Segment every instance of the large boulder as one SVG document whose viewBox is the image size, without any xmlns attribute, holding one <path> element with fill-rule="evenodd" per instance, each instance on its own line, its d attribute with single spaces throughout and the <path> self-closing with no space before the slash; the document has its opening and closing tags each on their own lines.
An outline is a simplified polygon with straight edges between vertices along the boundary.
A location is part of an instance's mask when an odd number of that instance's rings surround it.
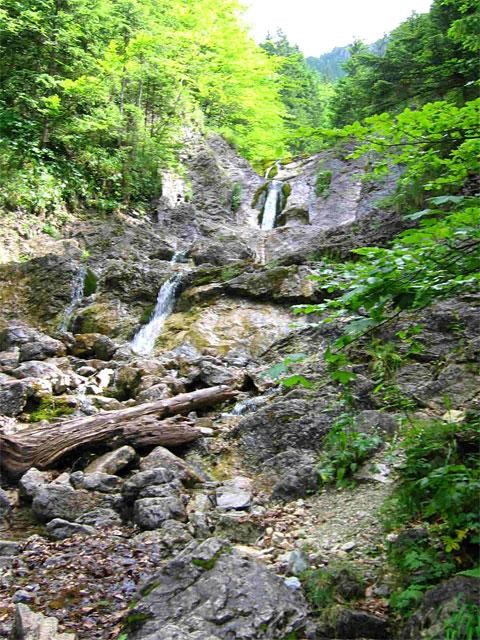
<svg viewBox="0 0 480 640">
<path fill-rule="evenodd" d="M 311 400 L 299 398 L 281 398 L 251 414 L 246 416 L 239 422 L 236 432 L 245 455 L 255 463 L 262 463 L 278 454 L 290 449 L 314 451 L 320 449 L 323 438 L 330 428 L 335 417 L 335 413 L 329 409 L 321 399 L 315 398 Z"/>
<path fill-rule="evenodd" d="M 193 541 L 173 560 L 168 563 L 145 586 L 144 592 L 149 592 L 132 611 L 131 617 L 142 621 L 133 624 L 128 636 L 132 640 L 170 640 L 174 638 L 221 640 L 274 640 L 303 633 L 307 625 L 307 608 L 302 596 L 289 590 L 281 579 L 263 565 L 252 559 L 242 557 L 225 542 L 215 538 L 211 538 L 199 544 Z"/>
<path fill-rule="evenodd" d="M 0 414 L 12 417 L 20 414 L 26 406 L 28 398 L 30 394 L 30 386 L 26 381 L 8 380 L 8 381 L 0 383 Z"/>
<path fill-rule="evenodd" d="M 75 490 L 69 485 L 61 483 L 50 483 L 36 494 L 32 503 L 32 509 L 35 516 L 42 522 L 46 522 L 55 518 L 61 518 L 69 521 L 73 521 L 82 514 L 98 506 L 101 499 L 98 494 L 82 490 Z"/>
<path fill-rule="evenodd" d="M 60 356 L 65 354 L 65 347 L 62 342 L 53 338 L 22 323 L 13 322 L 0 333 L 0 350 L 10 350 L 16 346 L 19 350 L 19 359 L 21 362 L 31 360 L 43 360 L 50 357 Z"/>
</svg>

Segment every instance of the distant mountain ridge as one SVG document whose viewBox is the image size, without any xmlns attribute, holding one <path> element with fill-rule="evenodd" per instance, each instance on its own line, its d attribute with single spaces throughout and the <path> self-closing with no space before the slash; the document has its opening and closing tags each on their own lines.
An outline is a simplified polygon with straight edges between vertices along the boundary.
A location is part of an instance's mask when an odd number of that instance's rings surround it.
<svg viewBox="0 0 480 640">
<path fill-rule="evenodd" d="M 336 47 L 329 52 L 317 57 L 306 57 L 307 64 L 321 76 L 324 81 L 333 82 L 341 78 L 345 75 L 345 71 L 342 66 L 350 57 L 350 46 L 344 47 Z M 388 41 L 388 36 L 385 36 L 372 44 L 366 46 L 373 52 L 378 55 L 383 55 Z"/>
</svg>

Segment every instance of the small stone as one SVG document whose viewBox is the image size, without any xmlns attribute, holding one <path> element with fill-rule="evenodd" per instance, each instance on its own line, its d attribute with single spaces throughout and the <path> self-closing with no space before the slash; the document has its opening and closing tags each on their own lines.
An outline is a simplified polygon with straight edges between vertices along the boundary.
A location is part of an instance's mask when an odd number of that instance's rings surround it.
<svg viewBox="0 0 480 640">
<path fill-rule="evenodd" d="M 300 581 L 297 577 L 293 576 L 291 577 L 285 578 L 284 583 L 286 587 L 293 591 L 297 591 L 301 589 L 302 586 Z"/>
<path fill-rule="evenodd" d="M 272 544 L 277 545 L 277 546 L 284 542 L 285 538 L 283 534 L 280 532 L 274 531 L 271 537 L 271 540 Z"/>
<path fill-rule="evenodd" d="M 352 550 L 356 547 L 356 542 L 352 541 L 350 541 L 345 543 L 339 548 L 343 551 L 348 552 Z"/>
<path fill-rule="evenodd" d="M 271 536 L 274 532 L 274 529 L 271 527 L 267 527 L 265 531 L 265 533 L 267 536 Z"/>
<path fill-rule="evenodd" d="M 294 550 L 289 554 L 288 559 L 288 566 L 289 572 L 293 575 L 299 575 L 306 571 L 309 567 L 309 563 L 308 558 L 305 553 L 299 550 Z"/>
<path fill-rule="evenodd" d="M 15 603 L 25 603 L 32 602 L 34 599 L 34 595 L 25 590 L 21 589 L 23 590 L 18 590 L 13 594 L 12 601 Z"/>
</svg>

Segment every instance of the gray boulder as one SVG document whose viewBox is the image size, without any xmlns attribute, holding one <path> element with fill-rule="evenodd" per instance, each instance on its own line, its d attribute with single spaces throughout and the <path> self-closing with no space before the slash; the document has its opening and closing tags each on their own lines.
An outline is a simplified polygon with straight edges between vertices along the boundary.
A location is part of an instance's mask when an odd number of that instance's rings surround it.
<svg viewBox="0 0 480 640">
<path fill-rule="evenodd" d="M 21 413 L 25 407 L 30 393 L 30 388 L 29 384 L 23 381 L 11 380 L 0 383 L 0 414 L 13 417 Z"/>
<path fill-rule="evenodd" d="M 192 542 L 173 560 L 168 563 L 146 585 L 143 592 L 149 592 L 132 611 L 133 616 L 144 617 L 144 621 L 134 624 L 128 635 L 131 640 L 144 640 L 180 638 L 196 639 L 263 640 L 278 640 L 289 635 L 302 634 L 307 626 L 307 608 L 302 596 L 289 590 L 280 578 L 263 565 L 250 558 L 242 557 L 224 541 L 215 538 L 211 538 L 201 543 Z M 166 635 L 167 628 L 171 630 L 175 635 Z"/>
<path fill-rule="evenodd" d="M 221 509 L 227 510 L 231 509 L 240 510 L 246 509 L 250 507 L 252 498 L 252 484 L 249 478 L 239 476 L 230 480 L 224 481 L 216 490 L 216 495 L 217 507 Z"/>
<path fill-rule="evenodd" d="M 122 496 L 126 504 L 134 502 L 142 490 L 151 485 L 159 485 L 168 483 L 175 479 L 175 474 L 169 469 L 162 467 L 149 469 L 136 474 L 126 481 L 122 489 Z"/>
<path fill-rule="evenodd" d="M 11 640 L 76 640 L 76 634 L 58 632 L 58 620 L 53 617 L 48 617 L 38 613 L 33 612 L 27 605 L 20 603 L 16 605 L 14 622 L 11 634 Z"/>
<path fill-rule="evenodd" d="M 100 500 L 99 495 L 92 492 L 80 490 L 75 490 L 70 486 L 65 484 L 51 483 L 39 491 L 32 501 L 32 509 L 35 516 L 42 522 L 47 522 L 56 518 L 61 518 L 69 521 L 73 521 L 79 516 L 97 506 Z"/>
<path fill-rule="evenodd" d="M 178 496 L 172 495 L 163 497 L 148 497 L 139 499 L 135 501 L 133 518 L 135 523 L 142 529 L 147 530 L 151 530 L 156 529 L 168 520 L 175 519 L 186 519 L 185 508 L 182 499 Z"/>
<path fill-rule="evenodd" d="M 336 414 L 328 410 L 327 403 L 315 398 L 310 400 L 295 398 L 282 398 L 241 419 L 236 431 L 245 454 L 255 465 L 263 462 L 288 449 L 319 450 L 324 436 L 329 431 Z"/>
<path fill-rule="evenodd" d="M 19 362 L 30 360 L 43 360 L 50 357 L 61 356 L 65 354 L 65 347 L 62 342 L 51 337 L 26 325 L 19 323 L 12 323 L 0 333 L 0 350 L 9 350 L 15 347 L 19 347 Z"/>
<path fill-rule="evenodd" d="M 113 508 L 99 507 L 80 515 L 75 521 L 80 524 L 89 525 L 98 529 L 106 528 L 121 525 L 122 521 L 117 512 Z"/>
<path fill-rule="evenodd" d="M 100 472 L 85 474 L 83 479 L 82 486 L 85 489 L 91 491 L 96 491 L 104 493 L 114 493 L 119 492 L 123 483 L 123 480 L 117 476 Z"/>
<path fill-rule="evenodd" d="M 185 484 L 193 484 L 202 481 L 193 469 L 183 460 L 162 446 L 159 446 L 154 449 L 145 457 L 141 461 L 139 467 L 141 471 L 145 471 L 161 467 L 169 470 L 174 476 Z"/>
<path fill-rule="evenodd" d="M 112 451 L 108 452 L 92 461 L 84 470 L 85 474 L 99 472 L 114 475 L 116 474 L 134 461 L 136 457 L 136 451 L 131 447 L 126 445 Z"/>
<path fill-rule="evenodd" d="M 318 489 L 318 475 L 315 468 L 316 462 L 316 456 L 314 452 L 301 450 L 287 449 L 286 451 L 279 454 L 265 463 L 265 467 L 274 469 L 278 475 L 272 491 L 272 498 L 278 500 L 283 500 L 287 501 L 302 497 Z"/>
<path fill-rule="evenodd" d="M 27 502 L 31 502 L 42 489 L 45 488 L 48 483 L 50 478 L 48 472 L 43 472 L 32 466 L 20 479 L 18 487 L 19 497 L 21 501 Z"/>
<path fill-rule="evenodd" d="M 91 526 L 72 522 L 59 518 L 55 518 L 46 525 L 46 529 L 51 537 L 58 540 L 70 537 L 71 536 L 80 534 L 83 535 L 92 535 L 95 533 L 95 529 Z"/>
</svg>

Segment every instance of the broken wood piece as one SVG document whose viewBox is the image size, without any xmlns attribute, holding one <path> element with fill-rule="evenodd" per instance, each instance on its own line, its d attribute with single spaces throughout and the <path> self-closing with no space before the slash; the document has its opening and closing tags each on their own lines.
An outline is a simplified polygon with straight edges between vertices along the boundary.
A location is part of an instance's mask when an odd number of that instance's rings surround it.
<svg viewBox="0 0 480 640">
<path fill-rule="evenodd" d="M 178 395 L 172 398 L 143 404 L 125 409 L 101 413 L 92 416 L 76 418 L 65 422 L 36 427 L 11 436 L 0 434 L 0 466 L 10 476 L 18 478 L 30 468 L 35 467 L 42 470 L 53 466 L 61 459 L 78 449 L 101 444 L 117 447 L 126 444 L 140 447 L 161 445 L 167 447 L 178 446 L 198 439 L 202 434 L 188 418 L 168 418 L 175 415 L 186 413 L 202 407 L 215 405 L 235 397 L 236 392 L 229 387 L 221 385 Z"/>
</svg>

